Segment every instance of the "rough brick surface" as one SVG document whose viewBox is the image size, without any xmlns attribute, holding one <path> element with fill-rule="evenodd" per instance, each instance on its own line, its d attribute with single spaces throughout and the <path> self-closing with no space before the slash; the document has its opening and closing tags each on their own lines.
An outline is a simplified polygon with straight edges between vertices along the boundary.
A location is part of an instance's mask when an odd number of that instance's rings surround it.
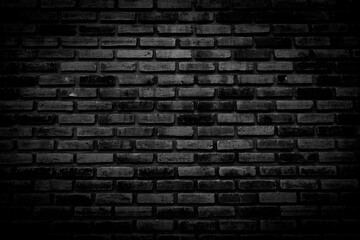
<svg viewBox="0 0 360 240">
<path fill-rule="evenodd" d="M 139 240 L 197 240 L 276 239 L 283 240 L 321 239 L 326 240 L 359 239 L 360 189 L 359 137 L 360 112 L 360 27 L 358 20 L 359 0 L 0 0 L 0 11 L 0 239 Z"/>
</svg>

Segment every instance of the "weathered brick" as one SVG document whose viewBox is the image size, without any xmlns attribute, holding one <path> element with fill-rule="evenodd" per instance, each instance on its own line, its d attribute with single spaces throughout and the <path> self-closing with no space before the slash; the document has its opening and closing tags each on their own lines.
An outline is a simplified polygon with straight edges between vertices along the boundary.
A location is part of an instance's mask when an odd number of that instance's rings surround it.
<svg viewBox="0 0 360 240">
<path fill-rule="evenodd" d="M 205 35 L 229 35 L 231 34 L 231 30 L 230 26 L 226 25 L 197 25 L 196 28 L 196 34 L 200 36 Z"/>
</svg>

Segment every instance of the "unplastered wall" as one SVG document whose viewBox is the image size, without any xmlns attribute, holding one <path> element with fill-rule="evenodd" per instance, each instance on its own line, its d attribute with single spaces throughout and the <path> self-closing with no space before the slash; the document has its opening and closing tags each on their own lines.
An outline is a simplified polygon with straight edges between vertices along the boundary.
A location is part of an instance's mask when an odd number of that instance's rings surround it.
<svg viewBox="0 0 360 240">
<path fill-rule="evenodd" d="M 357 22 L 359 1 L 353 0 L 89 0 L 1 0 L 0 5 L 0 112 L 0 214 L 1 238 L 6 238 L 126 240 L 298 239 L 359 239 L 359 118 L 360 26 Z"/>
</svg>

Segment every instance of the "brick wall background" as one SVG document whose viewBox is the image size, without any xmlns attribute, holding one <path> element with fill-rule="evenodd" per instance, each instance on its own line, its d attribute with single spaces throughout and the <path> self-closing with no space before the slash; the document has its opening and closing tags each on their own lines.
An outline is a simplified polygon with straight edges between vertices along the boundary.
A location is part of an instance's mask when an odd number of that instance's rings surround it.
<svg viewBox="0 0 360 240">
<path fill-rule="evenodd" d="M 40 239 L 153 240 L 176 239 L 180 240 L 247 239 L 359 239 L 359 118 L 360 25 L 357 20 L 359 1 L 343 0 L 82 0 L 1 0 L 0 97 L 0 149 L 0 213 L 2 236 L 36 235 Z"/>
</svg>

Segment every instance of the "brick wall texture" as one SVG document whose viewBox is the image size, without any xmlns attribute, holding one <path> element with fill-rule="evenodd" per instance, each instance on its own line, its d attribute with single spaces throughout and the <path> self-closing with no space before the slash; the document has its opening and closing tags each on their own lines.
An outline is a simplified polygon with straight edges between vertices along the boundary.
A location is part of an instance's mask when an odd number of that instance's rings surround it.
<svg viewBox="0 0 360 240">
<path fill-rule="evenodd" d="M 359 1 L 353 0 L 1 0 L 0 5 L 0 123 L 0 213 L 1 239 L 25 239 L 124 240 L 225 240 L 360 239 L 359 151 L 359 136 L 360 26 L 357 22 Z"/>
</svg>

